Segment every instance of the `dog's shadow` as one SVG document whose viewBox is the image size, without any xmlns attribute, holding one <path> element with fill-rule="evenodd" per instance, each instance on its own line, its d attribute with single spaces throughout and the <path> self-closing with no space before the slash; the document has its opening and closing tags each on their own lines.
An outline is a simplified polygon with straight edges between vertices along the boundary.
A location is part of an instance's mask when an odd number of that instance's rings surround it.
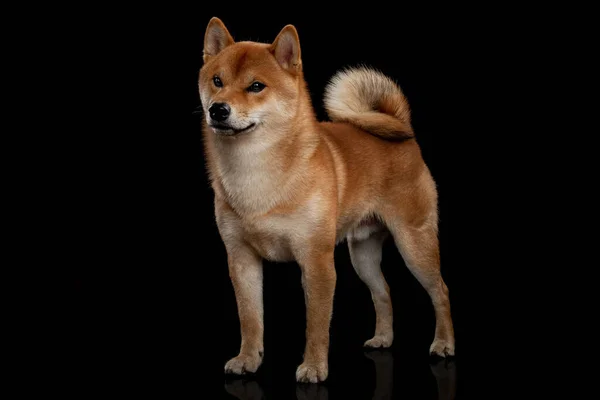
<svg viewBox="0 0 600 400">
<path fill-rule="evenodd" d="M 391 400 L 393 389 L 394 361 L 393 354 L 389 351 L 376 350 L 364 353 L 367 358 L 373 361 L 375 368 L 375 387 L 372 398 L 374 400 Z M 454 400 L 456 396 L 456 363 L 452 360 L 442 360 L 430 364 L 432 373 L 436 380 L 438 388 L 438 400 Z M 231 395 L 240 400 L 266 400 L 263 390 L 256 380 L 249 376 L 232 380 L 225 384 L 225 390 Z M 318 384 L 296 384 L 296 394 L 297 400 L 328 400 L 328 390 L 326 386 Z"/>
</svg>

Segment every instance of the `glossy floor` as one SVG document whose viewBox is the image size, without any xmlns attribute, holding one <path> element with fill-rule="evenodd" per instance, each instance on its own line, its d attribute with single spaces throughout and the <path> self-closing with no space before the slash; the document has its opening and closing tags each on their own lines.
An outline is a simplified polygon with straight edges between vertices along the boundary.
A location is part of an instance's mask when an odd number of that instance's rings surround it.
<svg viewBox="0 0 600 400">
<path fill-rule="evenodd" d="M 417 360 L 412 357 L 405 358 L 391 350 L 372 350 L 353 357 L 346 357 L 340 360 L 332 359 L 332 371 L 330 379 L 322 384 L 296 384 L 290 377 L 290 368 L 277 369 L 267 363 L 264 366 L 267 371 L 258 373 L 254 376 L 240 377 L 226 376 L 222 399 L 252 400 L 269 399 L 327 400 L 334 399 L 434 399 L 445 400 L 456 399 L 459 371 L 456 360 Z"/>
</svg>

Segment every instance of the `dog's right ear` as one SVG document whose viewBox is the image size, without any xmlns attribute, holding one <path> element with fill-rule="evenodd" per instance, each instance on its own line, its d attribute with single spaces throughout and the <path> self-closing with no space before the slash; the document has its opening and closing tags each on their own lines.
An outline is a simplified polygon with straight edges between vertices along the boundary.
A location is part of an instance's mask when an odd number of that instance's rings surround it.
<svg viewBox="0 0 600 400">
<path fill-rule="evenodd" d="M 215 56 L 228 46 L 234 44 L 234 40 L 221 20 L 214 16 L 209 22 L 206 30 L 204 40 L 203 61 L 206 63 L 211 57 Z"/>
</svg>

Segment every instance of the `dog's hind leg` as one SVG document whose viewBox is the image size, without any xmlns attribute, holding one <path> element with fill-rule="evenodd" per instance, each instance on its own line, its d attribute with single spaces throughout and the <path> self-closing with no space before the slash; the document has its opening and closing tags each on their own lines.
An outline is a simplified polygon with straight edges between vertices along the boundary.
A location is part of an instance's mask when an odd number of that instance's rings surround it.
<svg viewBox="0 0 600 400">
<path fill-rule="evenodd" d="M 445 357 L 455 355 L 455 344 L 454 331 L 449 298 L 449 291 L 442 277 L 440 266 L 439 242 L 437 234 L 437 212 L 431 212 L 422 218 L 421 216 L 415 217 L 414 209 L 410 209 L 413 213 L 411 217 L 388 214 L 385 219 L 390 230 L 409 270 L 421 284 L 430 296 L 435 310 L 436 320 L 435 338 L 430 349 L 430 354 Z"/>
<path fill-rule="evenodd" d="M 394 338 L 393 325 L 393 309 L 391 300 L 389 287 L 381 270 L 382 252 L 383 243 L 389 235 L 389 231 L 384 230 L 371 233 L 368 237 L 356 236 L 348 236 L 348 242 L 351 259 L 354 268 L 360 278 L 367 286 L 370 290 L 376 313 L 376 321 L 375 336 L 364 344 L 366 347 L 377 348 L 387 348 L 391 347 Z"/>
</svg>

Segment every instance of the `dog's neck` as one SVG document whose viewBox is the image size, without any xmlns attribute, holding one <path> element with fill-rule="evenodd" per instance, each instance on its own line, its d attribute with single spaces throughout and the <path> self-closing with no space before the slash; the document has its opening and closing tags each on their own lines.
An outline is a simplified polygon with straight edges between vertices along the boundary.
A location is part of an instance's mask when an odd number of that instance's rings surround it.
<svg viewBox="0 0 600 400">
<path fill-rule="evenodd" d="M 233 209 L 242 215 L 262 215 L 294 198 L 296 193 L 307 179 L 307 165 L 309 159 L 315 151 L 320 141 L 316 128 L 317 122 L 309 98 L 304 95 L 299 101 L 296 114 L 291 120 L 277 128 L 267 127 L 260 127 L 246 135 L 235 137 L 217 137 L 208 131 L 208 153 L 214 152 L 209 166 L 215 189 Z"/>
</svg>

